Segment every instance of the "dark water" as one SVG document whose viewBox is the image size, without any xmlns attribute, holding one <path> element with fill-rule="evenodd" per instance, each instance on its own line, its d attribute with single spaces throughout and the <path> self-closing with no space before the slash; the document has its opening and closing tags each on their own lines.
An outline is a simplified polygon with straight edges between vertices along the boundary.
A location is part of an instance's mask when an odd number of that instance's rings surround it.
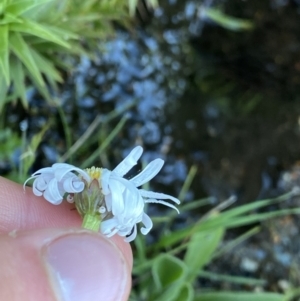
<svg viewBox="0 0 300 301">
<path fill-rule="evenodd" d="M 195 1 L 160 1 L 161 7 L 153 12 L 141 5 L 134 29 L 130 32 L 119 29 L 113 39 L 101 45 L 96 62 L 84 57 L 74 63 L 76 71 L 65 75 L 66 83 L 57 95 L 61 102 L 75 142 L 83 133 L 98 114 L 106 115 L 113 110 L 119 110 L 133 100 L 138 104 L 126 113 L 128 119 L 125 126 L 103 158 L 94 164 L 112 163 L 111 169 L 136 143 L 145 147 L 144 161 L 148 161 L 159 156 L 167 161 L 162 172 L 156 179 L 155 186 L 170 193 L 178 193 L 191 165 L 197 165 L 198 171 L 190 191 L 186 197 L 186 201 L 210 195 L 219 203 L 232 195 L 236 195 L 240 204 L 260 198 L 276 196 L 293 186 L 298 180 L 298 162 L 300 154 L 300 90 L 300 28 L 299 24 L 300 2 L 284 0 L 264 1 L 259 0 Z M 66 150 L 66 140 L 57 108 L 49 106 L 34 90 L 30 90 L 30 111 L 26 112 L 19 106 L 10 106 L 4 119 L 6 124 L 17 131 L 22 120 L 29 120 L 29 136 L 38 131 L 50 119 L 54 122 L 40 148 L 34 169 L 54 163 Z M 254 241 L 250 252 L 237 258 L 233 268 L 235 272 L 239 269 L 253 276 L 262 275 L 269 272 L 258 268 L 251 272 L 243 270 L 242 258 L 251 258 L 260 264 L 269 257 L 272 271 L 274 265 L 285 266 L 274 281 L 287 277 L 290 264 L 296 254 L 290 241 L 283 245 L 269 245 L 264 248 L 258 247 L 260 241 Z M 233 16 L 252 20 L 255 26 L 253 30 L 236 32 L 223 28 L 201 15 L 201 7 L 213 7 Z M 78 154 L 74 163 L 78 164 L 92 153 L 97 145 L 95 141 Z M 117 123 L 113 121 L 97 134 L 108 134 Z M 10 167 L 4 160 L 1 165 L 3 175 Z M 286 232 L 296 236 L 289 232 L 298 222 L 291 220 Z M 272 231 L 267 227 L 261 239 L 265 239 Z M 219 265 L 227 269 L 224 262 Z"/>
</svg>

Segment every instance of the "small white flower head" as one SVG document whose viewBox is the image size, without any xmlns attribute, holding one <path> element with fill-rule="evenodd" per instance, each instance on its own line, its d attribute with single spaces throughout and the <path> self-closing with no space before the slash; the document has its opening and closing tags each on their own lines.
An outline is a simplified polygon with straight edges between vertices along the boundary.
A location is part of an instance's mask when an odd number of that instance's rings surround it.
<svg viewBox="0 0 300 301">
<path fill-rule="evenodd" d="M 64 197 L 65 193 L 71 194 L 76 193 L 82 192 L 85 187 L 84 182 L 75 173 L 74 175 L 74 171 L 81 175 L 83 179 L 89 180 L 89 176 L 85 171 L 68 164 L 62 163 L 57 163 L 52 165 L 52 167 L 43 168 L 35 172 L 24 184 L 24 187 L 29 180 L 34 179 L 33 186 L 33 193 L 38 196 L 42 196 L 49 202 L 55 205 L 57 205 L 61 203 Z"/>
<path fill-rule="evenodd" d="M 89 215 L 97 216 L 101 222 L 101 232 L 109 237 L 116 234 L 125 237 L 125 241 L 131 241 L 137 236 L 137 228 L 136 224 L 142 222 L 141 233 L 145 235 L 150 231 L 153 225 L 151 219 L 144 211 L 145 203 L 158 203 L 172 208 L 179 212 L 177 208 L 172 204 L 164 200 L 170 200 L 177 204 L 181 203 L 178 199 L 166 194 L 143 190 L 138 188 L 156 176 L 161 169 L 164 163 L 163 159 L 156 159 L 149 163 L 143 171 L 129 180 L 123 178 L 137 162 L 141 156 L 143 151 L 142 146 L 137 146 L 130 153 L 116 168 L 111 171 L 107 169 L 97 168 L 93 167 L 89 169 L 83 170 L 71 165 L 67 164 L 58 163 L 49 168 L 43 168 L 34 173 L 25 183 L 34 178 L 33 187 L 33 193 L 38 196 L 43 196 L 48 201 L 53 204 L 60 204 L 64 197 L 70 202 L 74 202 L 78 211 L 82 216 Z"/>
</svg>

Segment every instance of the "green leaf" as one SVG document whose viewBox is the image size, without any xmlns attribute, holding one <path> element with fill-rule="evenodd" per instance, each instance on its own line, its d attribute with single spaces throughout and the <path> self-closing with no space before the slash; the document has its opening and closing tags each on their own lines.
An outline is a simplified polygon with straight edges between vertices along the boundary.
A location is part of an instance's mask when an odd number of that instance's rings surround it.
<svg viewBox="0 0 300 301">
<path fill-rule="evenodd" d="M 6 101 L 6 98 L 8 87 L 6 84 L 5 77 L 4 79 L 4 74 L 2 73 L 0 73 L 0 112 L 2 112 L 3 107 Z"/>
<path fill-rule="evenodd" d="M 178 294 L 178 295 L 174 301 L 193 301 L 194 299 L 194 290 L 191 284 L 192 283 L 185 283 L 181 288 Z"/>
<path fill-rule="evenodd" d="M 153 8 L 155 8 L 159 6 L 158 1 L 156 0 L 147 0 L 147 4 Z"/>
<path fill-rule="evenodd" d="M 241 19 L 230 16 L 227 15 L 220 11 L 216 9 L 210 8 L 204 8 L 206 9 L 202 9 L 202 11 L 205 15 L 207 17 L 219 25 L 227 29 L 235 31 L 247 30 L 251 30 L 254 26 L 252 21 Z"/>
<path fill-rule="evenodd" d="M 2 3 L 0 3 L 0 15 L 3 15 L 7 6 L 9 0 L 2 0 Z"/>
<path fill-rule="evenodd" d="M 13 23 L 21 23 L 22 21 L 17 17 L 11 14 L 7 13 L 4 16 L 4 18 L 0 20 L 0 23 L 1 25 Z"/>
<path fill-rule="evenodd" d="M 93 10 L 92 7 L 96 4 L 98 0 L 85 0 L 87 1 L 82 1 L 81 4 L 80 11 L 85 12 L 85 13 Z"/>
<path fill-rule="evenodd" d="M 178 297 L 180 293 L 181 285 L 181 284 L 176 285 L 174 284 L 172 285 L 166 289 L 162 290 L 155 294 L 152 292 L 151 291 L 151 295 L 154 295 L 154 298 L 150 298 L 153 300 L 158 301 L 164 301 L 168 300 L 169 301 L 173 301 L 178 300 Z M 170 270 L 169 272 L 171 272 Z"/>
<path fill-rule="evenodd" d="M 10 45 L 9 43 L 11 49 L 14 53 L 27 68 L 29 72 L 30 72 L 32 76 L 37 82 L 39 84 L 44 87 L 44 81 L 41 75 L 41 73 L 32 55 L 31 49 L 27 44 L 19 33 L 15 32 L 10 35 L 9 40 Z"/>
<path fill-rule="evenodd" d="M 9 66 L 9 55 L 8 36 L 8 30 L 9 30 L 7 25 L 3 25 L 1 26 L 0 27 L 0 71 L 3 75 L 6 83 L 8 86 L 10 81 Z"/>
<path fill-rule="evenodd" d="M 28 102 L 26 96 L 25 78 L 22 63 L 17 59 L 15 58 L 10 61 L 11 75 L 11 77 L 14 83 L 14 88 L 16 92 L 17 97 L 20 97 L 22 104 L 25 109 L 28 109 Z"/>
<path fill-rule="evenodd" d="M 46 75 L 48 77 L 47 78 L 52 85 L 53 86 L 55 86 L 55 82 L 63 82 L 63 80 L 60 74 L 50 60 L 49 60 L 44 56 L 40 53 L 32 49 L 31 52 L 34 59 L 39 67 L 40 71 Z"/>
<path fill-rule="evenodd" d="M 65 40 L 76 39 L 74 40 L 79 40 L 80 38 L 78 34 L 76 34 L 74 29 L 68 30 L 67 30 L 63 28 L 58 27 L 44 24 L 43 26 L 45 30 L 47 30 L 53 34 L 59 37 L 64 37 Z M 87 34 L 86 32 L 85 34 Z M 67 47 L 69 48 L 71 47 Z M 67 49 L 69 50 L 71 49 Z"/>
<path fill-rule="evenodd" d="M 30 72 L 26 69 L 24 69 L 25 77 L 29 77 L 33 84 L 33 85 L 39 92 L 42 96 L 43 97 L 47 100 L 50 106 L 55 106 L 55 105 L 51 96 L 49 92 L 48 87 L 44 84 L 43 86 L 38 83 L 35 77 L 34 78 L 31 72 Z"/>
<path fill-rule="evenodd" d="M 128 2 L 129 8 L 129 12 L 131 16 L 134 16 L 135 12 L 138 2 L 138 0 L 129 0 L 129 4 Z"/>
<path fill-rule="evenodd" d="M 216 292 L 208 293 L 202 292 L 196 297 L 194 301 L 255 301 L 283 301 L 285 300 L 285 296 L 281 294 L 271 293 L 257 293 L 235 292 L 227 292 L 223 291 L 225 292 Z"/>
<path fill-rule="evenodd" d="M 54 0 L 22 0 L 18 1 L 14 1 L 6 7 L 5 12 L 8 13 L 9 13 L 15 16 L 18 16 L 35 7 L 38 6 L 45 4 L 45 3 L 53 1 Z"/>
<path fill-rule="evenodd" d="M 175 257 L 168 254 L 163 254 L 157 257 L 153 263 L 152 270 L 153 279 L 157 289 L 152 292 L 155 301 L 166 301 L 164 300 L 172 301 L 177 300 L 180 293 L 182 287 L 185 283 L 185 278 L 187 274 L 187 268 L 185 264 L 179 259 Z"/>
<path fill-rule="evenodd" d="M 103 15 L 99 13 L 88 13 L 90 14 L 74 16 L 68 18 L 67 21 L 70 22 L 74 24 L 79 23 L 92 22 L 100 19 Z M 107 17 L 106 15 L 105 17 Z"/>
<path fill-rule="evenodd" d="M 223 237 L 224 233 L 224 228 L 216 228 L 218 229 L 207 231 L 200 231 L 192 235 L 191 239 L 188 245 L 186 253 L 184 259 L 184 261 L 188 268 L 189 277 L 192 282 L 198 273 L 205 265 L 209 263 L 215 251 Z"/>
<path fill-rule="evenodd" d="M 36 22 L 23 19 L 23 23 L 19 23 L 11 24 L 9 29 L 12 31 L 15 31 L 29 34 L 34 35 L 38 37 L 52 42 L 67 48 L 70 48 L 70 45 L 66 42 L 58 35 L 53 32 L 50 27 L 45 26 L 40 24 Z"/>
<path fill-rule="evenodd" d="M 152 270 L 153 278 L 155 283 L 158 288 L 163 289 L 175 282 L 180 282 L 178 281 L 183 280 L 186 274 L 186 266 L 182 261 L 175 257 L 168 254 L 164 254 L 160 256 L 154 261 Z"/>
</svg>

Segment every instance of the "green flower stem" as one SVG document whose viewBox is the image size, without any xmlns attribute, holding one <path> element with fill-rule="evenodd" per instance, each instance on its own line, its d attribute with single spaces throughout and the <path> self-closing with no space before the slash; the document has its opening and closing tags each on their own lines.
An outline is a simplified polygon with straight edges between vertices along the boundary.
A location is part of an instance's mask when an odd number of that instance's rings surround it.
<svg viewBox="0 0 300 301">
<path fill-rule="evenodd" d="M 100 215 L 85 214 L 83 219 L 82 226 L 83 228 L 88 229 L 92 231 L 97 232 L 99 231 L 101 222 L 100 217 Z"/>
</svg>

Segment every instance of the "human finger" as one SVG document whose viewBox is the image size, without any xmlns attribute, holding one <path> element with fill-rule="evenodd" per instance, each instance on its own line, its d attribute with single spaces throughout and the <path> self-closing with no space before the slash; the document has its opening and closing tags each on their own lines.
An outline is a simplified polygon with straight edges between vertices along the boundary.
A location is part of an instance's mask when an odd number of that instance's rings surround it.
<svg viewBox="0 0 300 301">
<path fill-rule="evenodd" d="M 80 229 L 39 229 L 41 230 L 17 231 L 0 235 L 0 300 L 61 301 L 88 301 L 92 300 L 123 301 L 128 299 L 131 283 L 131 265 L 117 245 L 111 240 L 98 233 Z"/>
<path fill-rule="evenodd" d="M 46 228 L 79 227 L 81 227 L 82 220 L 77 211 L 72 204 L 65 202 L 58 206 L 51 204 L 39 197 L 35 196 L 32 192 L 31 188 L 27 187 L 25 193 L 22 186 L 9 180 L 0 177 L 0 234 L 7 233 L 16 230 L 26 230 Z M 125 257 L 129 265 L 132 265 L 132 253 L 130 245 L 124 241 L 122 237 L 116 235 L 109 239 L 111 239 L 125 255 Z"/>
<path fill-rule="evenodd" d="M 51 204 L 39 197 L 33 195 L 31 188 L 27 187 L 25 191 L 22 186 L 9 180 L 0 177 L 0 233 L 3 233 L 11 231 L 15 229 L 34 229 L 44 227 L 63 227 L 67 226 L 71 227 L 73 226 L 78 227 L 81 223 L 81 219 L 73 204 L 65 202 L 58 206 Z"/>
</svg>

